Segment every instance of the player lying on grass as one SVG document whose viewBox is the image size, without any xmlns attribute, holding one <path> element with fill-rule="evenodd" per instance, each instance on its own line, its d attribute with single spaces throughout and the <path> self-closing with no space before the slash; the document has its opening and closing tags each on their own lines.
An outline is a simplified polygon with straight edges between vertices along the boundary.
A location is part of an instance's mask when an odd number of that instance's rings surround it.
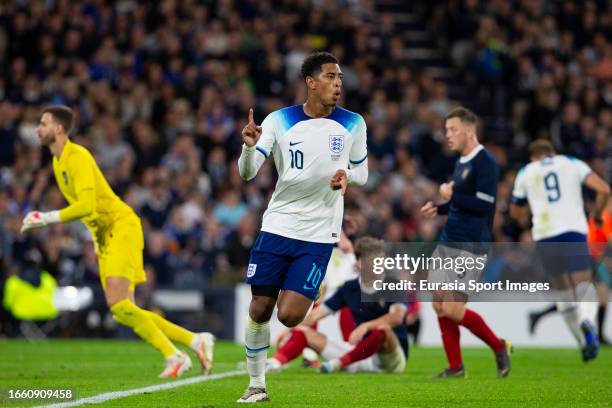
<svg viewBox="0 0 612 408">
<path fill-rule="evenodd" d="M 21 232 L 44 227 L 53 224 L 81 220 L 92 234 L 99 264 L 99 273 L 106 300 L 115 320 L 133 329 L 135 333 L 162 353 L 166 360 L 166 366 L 159 377 L 177 377 L 190 368 L 192 364 L 188 355 L 176 348 L 172 340 L 190 347 L 196 354 L 206 375 L 211 371 L 213 359 L 214 336 L 209 333 L 194 333 L 172 323 L 156 314 L 138 307 L 134 301 L 134 286 L 146 282 L 143 264 L 144 239 L 140 220 L 133 210 L 114 193 L 98 167 L 92 155 L 82 146 L 72 143 L 68 137 L 73 125 L 73 111 L 65 106 L 52 106 L 44 109 L 37 131 L 41 144 L 49 148 L 53 156 L 53 170 L 59 189 L 70 205 L 60 210 L 46 212 L 34 211 L 27 214 L 23 221 Z"/>
<path fill-rule="evenodd" d="M 329 373 L 343 370 L 350 372 L 381 372 L 402 373 L 405 369 L 408 351 L 407 328 L 405 324 L 406 305 L 402 303 L 386 302 L 362 302 L 362 290 L 359 278 L 345 282 L 324 304 L 312 310 L 301 325 L 291 330 L 291 335 L 288 340 L 267 363 L 267 368 L 272 371 L 281 369 L 286 364 L 300 355 L 305 347 L 310 347 L 320 354 L 326 361 L 321 365 L 320 372 Z M 355 319 L 357 326 L 351 333 L 347 342 L 335 341 L 310 327 L 315 322 L 339 310 L 345 306 L 349 307 Z M 385 256 L 384 241 L 364 236 L 356 242 L 355 249 L 358 267 L 361 272 L 361 280 L 364 288 L 369 287 L 374 279 L 382 279 L 380 275 L 374 275 L 363 260 Z"/>
</svg>

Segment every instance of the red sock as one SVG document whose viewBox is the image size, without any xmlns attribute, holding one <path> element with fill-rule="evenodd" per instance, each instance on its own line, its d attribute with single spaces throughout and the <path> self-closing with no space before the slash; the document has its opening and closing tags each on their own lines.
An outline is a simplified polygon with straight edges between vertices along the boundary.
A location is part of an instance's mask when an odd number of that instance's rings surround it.
<svg viewBox="0 0 612 408">
<path fill-rule="evenodd" d="M 466 308 L 464 317 L 459 324 L 464 326 L 470 330 L 474 334 L 486 343 L 495 352 L 499 352 L 503 350 L 504 344 L 493 332 L 478 313 L 472 310 Z"/>
<path fill-rule="evenodd" d="M 291 336 L 284 346 L 278 350 L 274 357 L 275 359 L 279 361 L 283 364 L 285 364 L 299 356 L 307 345 L 306 335 L 299 329 L 293 329 Z"/>
<path fill-rule="evenodd" d="M 379 351 L 384 343 L 386 336 L 384 331 L 379 329 L 374 330 L 351 350 L 341 357 L 340 360 L 342 367 L 348 366 L 350 364 L 367 358 Z"/>
<path fill-rule="evenodd" d="M 340 327 L 344 341 L 348 342 L 349 337 L 351 333 L 356 327 L 355 321 L 351 311 L 349 307 L 342 307 L 340 311 L 339 321 Z"/>
<path fill-rule="evenodd" d="M 445 317 L 438 317 L 438 320 L 441 331 L 442 339 L 449 366 L 452 370 L 458 368 L 462 365 L 462 359 L 460 345 L 460 332 L 458 324 L 449 318 Z"/>
</svg>

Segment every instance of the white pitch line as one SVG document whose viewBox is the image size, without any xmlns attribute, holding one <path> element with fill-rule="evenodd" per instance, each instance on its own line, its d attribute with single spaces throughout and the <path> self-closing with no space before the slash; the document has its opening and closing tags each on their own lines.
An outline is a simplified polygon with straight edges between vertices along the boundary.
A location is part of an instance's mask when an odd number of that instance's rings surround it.
<svg viewBox="0 0 612 408">
<path fill-rule="evenodd" d="M 238 370 L 205 376 L 201 376 L 192 377 L 181 380 L 134 389 L 122 391 L 110 392 L 105 393 L 72 401 L 34 407 L 35 408 L 64 408 L 84 405 L 85 404 L 96 404 L 111 400 L 123 398 L 139 394 L 150 393 L 166 390 L 187 385 L 208 381 L 229 377 L 240 375 L 246 371 Z"/>
</svg>

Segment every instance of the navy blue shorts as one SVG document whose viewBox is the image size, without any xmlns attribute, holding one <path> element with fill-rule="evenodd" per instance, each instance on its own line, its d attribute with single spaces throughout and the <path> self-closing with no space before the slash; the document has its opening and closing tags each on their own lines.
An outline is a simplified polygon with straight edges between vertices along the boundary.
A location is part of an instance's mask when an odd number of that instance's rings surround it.
<svg viewBox="0 0 612 408">
<path fill-rule="evenodd" d="M 275 234 L 261 231 L 251 250 L 246 282 L 251 285 L 272 286 L 278 287 L 284 290 L 291 290 L 299 293 L 313 300 L 316 298 L 321 283 L 325 275 L 334 244 L 311 242 L 288 238 Z"/>
<path fill-rule="evenodd" d="M 589 271 L 591 268 L 591 258 L 588 249 L 586 235 L 576 232 L 568 232 L 552 237 L 544 239 L 538 241 L 538 256 L 541 260 L 547 275 L 555 277 L 567 273 L 583 271 Z"/>
</svg>

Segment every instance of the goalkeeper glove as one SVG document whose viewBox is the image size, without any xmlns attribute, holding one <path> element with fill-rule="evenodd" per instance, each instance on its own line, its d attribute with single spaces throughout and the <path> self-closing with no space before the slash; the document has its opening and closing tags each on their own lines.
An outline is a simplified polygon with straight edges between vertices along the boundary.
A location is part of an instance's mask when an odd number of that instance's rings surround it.
<svg viewBox="0 0 612 408">
<path fill-rule="evenodd" d="M 21 233 L 32 229 L 41 228 L 53 224 L 60 223 L 61 219 L 59 215 L 59 211 L 42 212 L 36 211 L 30 211 L 25 217 L 22 223 Z"/>
</svg>

